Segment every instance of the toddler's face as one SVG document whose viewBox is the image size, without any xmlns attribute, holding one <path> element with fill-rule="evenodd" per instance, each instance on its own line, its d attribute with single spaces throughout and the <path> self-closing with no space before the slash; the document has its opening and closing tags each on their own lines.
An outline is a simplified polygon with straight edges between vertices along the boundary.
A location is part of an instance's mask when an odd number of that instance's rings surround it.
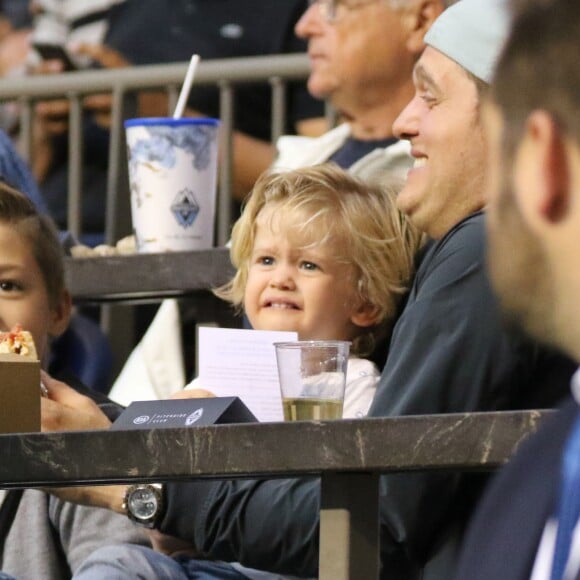
<svg viewBox="0 0 580 580">
<path fill-rule="evenodd" d="M 24 330 L 28 330 L 32 333 L 40 359 L 47 351 L 47 343 L 49 334 L 56 333 L 63 316 L 50 307 L 49 300 L 43 276 L 27 239 L 23 237 L 9 225 L 0 223 L 0 330 L 5 331 L 10 330 L 14 324 L 20 323 Z"/>
<path fill-rule="evenodd" d="M 254 329 L 262 330 L 274 330 L 297 331 L 300 340 L 350 340 L 355 334 L 356 327 L 353 320 L 360 303 L 354 288 L 354 272 L 352 266 L 340 263 L 333 255 L 330 243 L 307 249 L 300 248 L 298 244 L 291 244 L 287 234 L 289 228 L 281 226 L 275 213 L 271 221 L 272 210 L 265 209 L 258 216 L 256 237 L 250 264 L 244 299 L 244 309 Z"/>
</svg>

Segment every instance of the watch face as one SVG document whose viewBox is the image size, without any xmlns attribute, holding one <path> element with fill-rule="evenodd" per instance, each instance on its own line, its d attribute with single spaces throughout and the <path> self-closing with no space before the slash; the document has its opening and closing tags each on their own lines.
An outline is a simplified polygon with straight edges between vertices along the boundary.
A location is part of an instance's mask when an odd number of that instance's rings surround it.
<svg viewBox="0 0 580 580">
<path fill-rule="evenodd" d="M 137 518 L 142 520 L 146 520 L 154 516 L 158 508 L 158 498 L 154 491 L 146 487 L 133 490 L 127 502 L 129 511 Z"/>
</svg>

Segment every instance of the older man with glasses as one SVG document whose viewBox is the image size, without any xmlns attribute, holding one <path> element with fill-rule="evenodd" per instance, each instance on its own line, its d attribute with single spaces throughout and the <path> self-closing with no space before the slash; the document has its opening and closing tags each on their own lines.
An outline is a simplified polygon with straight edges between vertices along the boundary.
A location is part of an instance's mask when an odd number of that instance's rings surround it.
<svg viewBox="0 0 580 580">
<path fill-rule="evenodd" d="M 315 97 L 327 100 L 336 110 L 343 123 L 319 138 L 284 136 L 278 142 L 279 155 L 275 167 L 282 169 L 300 167 L 328 161 L 332 161 L 364 179 L 378 179 L 387 172 L 405 175 L 412 162 L 407 144 L 396 139 L 392 131 L 393 121 L 413 95 L 412 70 L 424 47 L 423 36 L 447 3 L 442 0 L 310 0 L 310 6 L 296 25 L 296 34 L 307 41 L 311 67 L 307 90 Z"/>
</svg>

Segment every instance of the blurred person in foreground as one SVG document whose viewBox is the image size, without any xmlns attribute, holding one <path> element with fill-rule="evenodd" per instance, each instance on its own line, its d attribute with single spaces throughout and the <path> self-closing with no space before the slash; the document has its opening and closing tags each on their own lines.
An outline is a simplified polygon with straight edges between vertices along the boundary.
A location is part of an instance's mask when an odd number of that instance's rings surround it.
<svg viewBox="0 0 580 580">
<path fill-rule="evenodd" d="M 489 162 L 488 258 L 490 273 L 507 319 L 527 332 L 569 354 L 576 362 L 580 361 L 580 253 L 580 70 L 577 59 L 580 48 L 580 4 L 575 0 L 524 0 L 498 68 L 490 97 L 486 100 L 484 114 L 490 149 Z M 572 393 L 555 416 L 548 418 L 534 437 L 526 441 L 512 462 L 498 475 L 480 507 L 469 533 L 457 580 L 575 580 L 580 579 L 580 377 L 578 372 L 572 381 Z"/>
<path fill-rule="evenodd" d="M 416 163 L 396 201 L 416 226 L 431 238 L 417 259 L 417 270 L 411 289 L 393 330 L 388 356 L 368 416 L 375 417 L 516 409 L 553 405 L 566 389 L 573 366 L 555 354 L 503 329 L 498 307 L 487 278 L 484 261 L 484 227 L 486 146 L 480 116 L 480 92 L 490 81 L 495 62 L 509 31 L 509 14 L 502 0 L 462 0 L 443 12 L 424 37 L 427 47 L 414 68 L 415 95 L 393 125 L 396 137 L 410 140 Z M 154 510 L 149 523 L 163 532 L 192 542 L 201 553 L 216 559 L 241 562 L 244 566 L 305 577 L 317 574 L 320 495 L 320 484 L 317 478 L 304 479 L 168 483 L 163 486 L 164 506 Z M 482 475 L 451 472 L 418 472 L 383 475 L 380 480 L 381 577 L 400 580 L 427 579 L 448 580 L 452 577 L 463 532 L 486 478 Z M 102 416 L 91 402 L 58 383 L 44 409 L 43 426 L 50 430 L 79 425 L 102 424 Z M 106 487 L 58 491 L 68 497 L 123 512 L 124 486 Z M 152 493 L 151 486 L 143 483 L 142 493 Z M 106 550 L 94 556 L 106 559 Z M 130 566 L 124 577 L 131 578 Z"/>
</svg>

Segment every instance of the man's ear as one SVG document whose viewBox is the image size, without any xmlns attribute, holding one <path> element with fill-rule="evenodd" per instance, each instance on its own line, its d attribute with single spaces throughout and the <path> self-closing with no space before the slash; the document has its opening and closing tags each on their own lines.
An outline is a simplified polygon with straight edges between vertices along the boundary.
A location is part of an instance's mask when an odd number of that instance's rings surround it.
<svg viewBox="0 0 580 580">
<path fill-rule="evenodd" d="M 526 131 L 531 143 L 532 153 L 536 158 L 538 165 L 538 175 L 540 182 L 538 186 L 538 198 L 535 205 L 541 219 L 554 225 L 566 218 L 570 208 L 571 196 L 571 181 L 567 142 L 561 130 L 552 116 L 547 111 L 538 110 L 531 113 L 527 121 Z"/>
<path fill-rule="evenodd" d="M 422 52 L 425 46 L 423 40 L 425 35 L 435 20 L 441 13 L 444 9 L 443 0 L 420 0 L 412 4 L 407 8 L 401 8 L 404 12 L 403 18 L 408 32 L 407 48 L 410 52 L 419 56 Z"/>
<path fill-rule="evenodd" d="M 377 323 L 379 316 L 379 308 L 376 306 L 369 303 L 363 303 L 351 314 L 351 321 L 354 325 L 362 328 L 371 326 Z"/>
<path fill-rule="evenodd" d="M 51 324 L 49 330 L 49 335 L 54 338 L 60 336 L 68 327 L 70 320 L 72 308 L 72 300 L 69 292 L 65 289 L 56 307 L 52 309 L 51 317 Z"/>
</svg>

